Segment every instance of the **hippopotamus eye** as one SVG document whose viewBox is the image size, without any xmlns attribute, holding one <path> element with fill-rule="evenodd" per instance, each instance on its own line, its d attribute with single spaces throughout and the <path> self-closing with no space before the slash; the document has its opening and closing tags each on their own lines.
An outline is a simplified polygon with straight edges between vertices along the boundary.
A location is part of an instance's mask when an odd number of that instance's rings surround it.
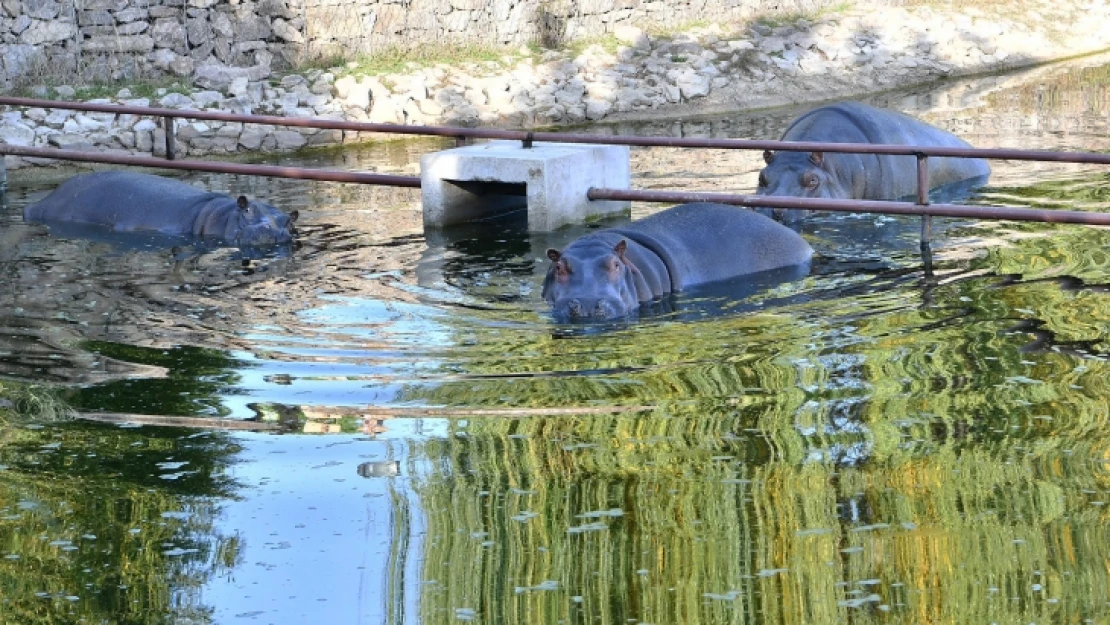
<svg viewBox="0 0 1110 625">
<path fill-rule="evenodd" d="M 812 172 L 805 172 L 801 178 L 801 184 L 803 188 L 810 190 L 815 190 L 818 188 L 820 181 L 817 175 Z"/>
<path fill-rule="evenodd" d="M 768 186 L 768 180 L 764 172 L 760 172 L 758 180 L 758 187 L 764 187 Z"/>
</svg>

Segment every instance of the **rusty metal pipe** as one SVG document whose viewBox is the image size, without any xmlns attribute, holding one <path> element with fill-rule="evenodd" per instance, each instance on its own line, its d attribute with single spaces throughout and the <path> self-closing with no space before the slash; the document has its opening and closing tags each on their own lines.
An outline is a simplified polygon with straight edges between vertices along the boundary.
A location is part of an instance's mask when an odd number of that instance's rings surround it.
<svg viewBox="0 0 1110 625">
<path fill-rule="evenodd" d="M 169 169 L 202 171 L 272 177 L 417 188 L 421 186 L 419 177 L 359 172 L 352 172 L 281 166 L 241 164 L 215 161 L 168 160 L 152 157 L 95 152 L 87 152 L 15 146 L 0 143 L 0 153 L 20 156 L 147 167 Z"/>
<path fill-rule="evenodd" d="M 620 200 L 674 203 L 699 202 L 714 202 L 749 207 L 790 208 L 798 209 L 909 215 L 926 215 L 951 217 L 1110 226 L 1110 213 L 1103 213 L 1025 208 L 1002 206 L 972 206 L 945 204 L 934 204 L 923 206 L 904 202 L 865 200 L 849 200 L 695 192 L 631 190 L 600 188 L 590 188 L 586 196 L 591 200 Z"/>
<path fill-rule="evenodd" d="M 928 205 L 929 177 L 928 156 L 922 153 L 916 154 L 917 162 L 916 166 L 917 180 L 917 194 L 916 203 L 919 205 Z"/>
<path fill-rule="evenodd" d="M 530 136 L 536 142 L 550 142 L 661 147 L 839 152 L 913 156 L 920 154 L 928 156 L 1062 162 L 1094 164 L 1110 164 L 1110 154 L 1076 153 L 1036 150 L 960 148 L 956 147 L 842 143 L 792 142 L 768 140 L 687 138 L 683 137 L 640 137 L 448 127 L 442 126 L 415 126 L 276 116 L 242 115 L 222 112 L 66 102 L 0 96 L 0 105 L 64 109 L 73 110 L 222 121 L 282 126 L 462 138 L 499 139 L 525 141 Z"/>
<path fill-rule="evenodd" d="M 173 117 L 166 116 L 162 118 L 164 132 L 166 160 L 176 160 L 176 150 L 175 121 Z"/>
</svg>

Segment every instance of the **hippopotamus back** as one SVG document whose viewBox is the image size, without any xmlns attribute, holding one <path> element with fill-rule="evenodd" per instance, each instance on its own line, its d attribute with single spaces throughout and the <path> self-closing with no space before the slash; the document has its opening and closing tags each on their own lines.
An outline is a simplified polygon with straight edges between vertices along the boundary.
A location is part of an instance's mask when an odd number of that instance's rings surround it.
<svg viewBox="0 0 1110 625">
<path fill-rule="evenodd" d="M 105 171 L 74 176 L 63 183 L 43 200 L 24 209 L 24 217 L 27 221 L 88 224 L 103 226 L 118 232 L 156 232 L 164 234 L 202 237 L 240 245 L 270 245 L 291 241 L 297 213 L 287 214 L 269 204 L 202 190 L 180 181 L 147 174 L 122 171 Z"/>
<path fill-rule="evenodd" d="M 757 194 L 764 195 L 848 199 L 893 200 L 916 194 L 917 187 L 917 165 L 915 156 L 782 151 L 775 153 L 768 151 L 763 155 L 767 165 L 760 173 Z M 969 144 L 952 134 L 903 114 L 854 102 L 843 102 L 811 110 L 793 121 L 781 138 L 785 141 L 910 145 L 970 148 Z M 928 162 L 931 188 L 972 179 L 984 180 L 991 172 L 986 160 L 948 157 L 929 157 Z"/>
<path fill-rule="evenodd" d="M 808 262 L 814 251 L 803 238 L 792 230 L 750 210 L 719 204 L 695 203 L 676 206 L 625 226 L 601 230 L 574 240 L 561 251 L 550 249 L 547 254 L 553 262 L 544 281 L 543 296 L 553 306 L 556 317 L 573 320 L 623 317 L 644 302 L 699 284 L 718 281 Z"/>
</svg>

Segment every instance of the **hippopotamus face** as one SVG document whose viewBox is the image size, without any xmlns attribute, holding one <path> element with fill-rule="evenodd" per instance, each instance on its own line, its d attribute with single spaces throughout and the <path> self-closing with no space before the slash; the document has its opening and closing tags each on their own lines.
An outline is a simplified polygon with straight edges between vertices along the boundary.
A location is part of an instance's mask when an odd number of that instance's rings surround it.
<svg viewBox="0 0 1110 625">
<path fill-rule="evenodd" d="M 760 172 L 756 194 L 761 195 L 818 198 L 847 198 L 848 194 L 837 179 L 822 166 L 826 164 L 823 153 L 819 152 L 804 153 L 794 152 L 786 152 L 779 154 L 766 150 L 763 155 L 767 166 Z M 795 209 L 768 208 L 758 208 L 757 212 L 789 222 L 802 218 L 804 211 Z"/>
<path fill-rule="evenodd" d="M 241 246 L 267 246 L 281 244 L 290 242 L 296 232 L 295 223 L 299 215 L 298 210 L 288 214 L 267 203 L 255 200 L 249 200 L 244 196 L 239 196 L 237 200 L 238 211 L 233 221 L 236 234 L 233 238 Z"/>
<path fill-rule="evenodd" d="M 770 151 L 765 151 L 763 156 L 767 166 L 759 173 L 757 195 L 831 198 L 846 197 L 838 181 L 831 176 L 823 167 L 825 160 L 822 152 L 803 153 L 789 152 L 777 155 Z"/>
<path fill-rule="evenodd" d="M 555 318 L 560 321 L 600 321 L 623 317 L 639 304 L 634 285 L 634 267 L 625 254 L 628 244 L 622 239 L 616 245 L 588 237 L 576 241 L 562 252 L 550 248 L 546 254 L 553 262 L 547 273 L 543 290 L 543 298 L 552 305 Z"/>
</svg>

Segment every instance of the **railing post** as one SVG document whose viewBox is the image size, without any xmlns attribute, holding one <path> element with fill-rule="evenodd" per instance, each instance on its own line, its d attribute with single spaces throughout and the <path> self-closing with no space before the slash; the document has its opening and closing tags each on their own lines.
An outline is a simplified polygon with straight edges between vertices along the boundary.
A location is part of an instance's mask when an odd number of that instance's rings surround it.
<svg viewBox="0 0 1110 625">
<path fill-rule="evenodd" d="M 467 137 L 460 135 L 455 137 L 455 143 L 456 147 L 465 147 L 467 144 Z"/>
<path fill-rule="evenodd" d="M 6 156 L 0 154 L 0 196 L 6 193 L 8 189 L 7 171 L 6 164 Z"/>
<path fill-rule="evenodd" d="M 917 153 L 917 193 L 916 204 L 920 206 L 928 206 L 929 177 L 928 156 L 922 153 Z M 932 275 L 932 261 L 931 246 L 932 230 L 931 215 L 923 213 L 921 224 L 920 247 L 926 275 Z"/>
<path fill-rule="evenodd" d="M 165 131 L 166 160 L 175 160 L 176 156 L 175 139 L 175 125 L 174 118 L 166 115 L 163 119 L 163 127 Z"/>
</svg>

